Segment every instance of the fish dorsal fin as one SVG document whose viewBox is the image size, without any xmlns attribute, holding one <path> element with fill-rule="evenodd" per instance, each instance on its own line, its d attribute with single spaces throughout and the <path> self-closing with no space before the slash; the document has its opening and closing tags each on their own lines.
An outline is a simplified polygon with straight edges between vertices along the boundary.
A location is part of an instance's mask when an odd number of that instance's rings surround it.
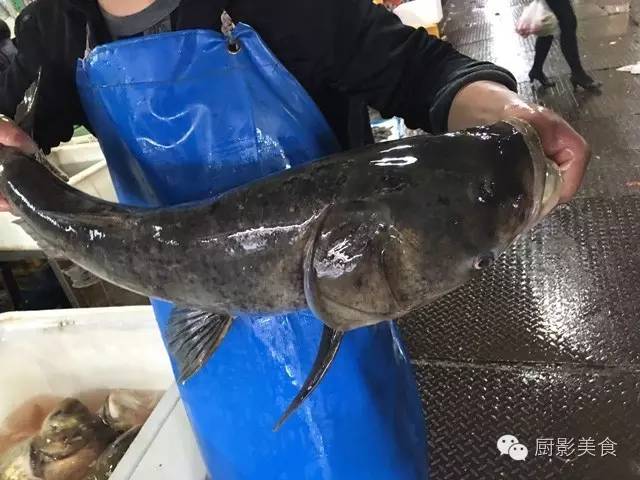
<svg viewBox="0 0 640 480">
<path fill-rule="evenodd" d="M 176 360 L 179 372 L 179 382 L 184 382 L 200 370 L 200 369 L 217 349 L 231 326 L 232 317 L 226 313 L 215 313 L 196 309 L 182 308 L 174 308 L 169 319 L 168 330 L 168 344 L 169 350 Z"/>
<path fill-rule="evenodd" d="M 309 240 L 305 248 L 303 269 L 305 298 L 309 307 L 317 317 L 330 327 L 344 331 L 389 320 L 397 309 L 397 303 L 389 287 L 382 261 L 382 254 L 389 237 L 388 229 L 392 223 L 385 206 L 365 201 L 336 206 L 328 212 L 319 225 L 314 237 Z"/>
</svg>

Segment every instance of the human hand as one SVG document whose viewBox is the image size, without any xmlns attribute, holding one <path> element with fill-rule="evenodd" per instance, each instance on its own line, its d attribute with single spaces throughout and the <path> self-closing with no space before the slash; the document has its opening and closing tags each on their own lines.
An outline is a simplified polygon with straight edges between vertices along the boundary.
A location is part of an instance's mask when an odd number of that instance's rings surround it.
<svg viewBox="0 0 640 480">
<path fill-rule="evenodd" d="M 557 164 L 562 174 L 563 183 L 560 198 L 560 203 L 566 203 L 574 196 L 581 184 L 591 156 L 591 150 L 586 140 L 571 127 L 567 122 L 554 112 L 544 107 L 537 105 L 530 105 L 523 102 L 505 107 L 505 118 L 516 118 L 526 121 L 535 128 L 540 138 L 545 155 L 552 161 Z"/>
<path fill-rule="evenodd" d="M 34 154 L 37 152 L 38 148 L 35 142 L 21 129 L 12 121 L 6 118 L 2 118 L 0 121 L 0 145 L 15 147 L 23 151 L 28 154 Z M 0 195 L 0 212 L 9 210 L 9 206 L 5 199 Z"/>
<path fill-rule="evenodd" d="M 559 202 L 566 203 L 574 196 L 582 182 L 591 154 L 589 144 L 567 122 L 554 112 L 544 107 L 530 104 L 503 85 L 487 81 L 472 82 L 460 90 L 454 99 L 450 108 L 448 125 L 450 130 L 455 131 L 479 125 L 487 125 L 514 117 L 530 123 L 537 131 L 546 156 L 558 165 L 562 173 L 563 183 Z"/>
</svg>

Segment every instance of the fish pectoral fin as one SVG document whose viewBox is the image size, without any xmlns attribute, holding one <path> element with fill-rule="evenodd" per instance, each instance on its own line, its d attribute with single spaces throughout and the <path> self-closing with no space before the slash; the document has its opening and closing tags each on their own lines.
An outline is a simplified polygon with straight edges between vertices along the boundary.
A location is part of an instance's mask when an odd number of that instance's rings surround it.
<svg viewBox="0 0 640 480">
<path fill-rule="evenodd" d="M 226 313 L 218 313 L 186 308 L 174 308 L 169 320 L 167 336 L 169 350 L 176 360 L 179 371 L 179 382 L 184 382 L 198 372 L 219 346 L 230 327 L 232 322 L 232 317 Z"/>
<path fill-rule="evenodd" d="M 101 279 L 90 272 L 75 264 L 61 271 L 70 279 L 73 288 L 86 288 L 97 284 L 101 282 Z"/>
<path fill-rule="evenodd" d="M 289 405 L 274 427 L 274 431 L 277 431 L 298 407 L 307 399 L 323 379 L 334 360 L 344 336 L 344 332 L 331 329 L 324 325 L 319 347 L 312 368 L 299 392 Z"/>
<path fill-rule="evenodd" d="M 397 308 L 396 302 L 390 290 L 383 263 L 383 252 L 390 236 L 388 230 L 391 222 L 387 208 L 372 202 L 353 202 L 346 205 L 335 206 L 324 218 L 306 244 L 303 259 L 303 277 L 305 298 L 311 311 L 328 326 L 344 331 L 388 320 Z"/>
</svg>

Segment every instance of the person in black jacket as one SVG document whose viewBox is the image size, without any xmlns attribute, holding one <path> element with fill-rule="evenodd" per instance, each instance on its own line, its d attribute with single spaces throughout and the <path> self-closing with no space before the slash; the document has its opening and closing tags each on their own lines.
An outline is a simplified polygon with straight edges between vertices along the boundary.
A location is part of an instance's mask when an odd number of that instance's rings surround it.
<svg viewBox="0 0 640 480">
<path fill-rule="evenodd" d="M 497 121 L 510 116 L 518 116 L 529 121 L 538 129 L 548 155 L 566 170 L 563 200 L 568 200 L 579 187 L 589 156 L 588 145 L 568 124 L 546 108 L 529 106 L 517 94 L 517 83 L 509 72 L 493 64 L 474 60 L 456 51 L 452 45 L 427 34 L 424 29 L 416 29 L 403 25 L 395 15 L 370 0 L 181 0 L 39 0 L 23 10 L 18 37 L 18 56 L 0 78 L 0 113 L 12 118 L 24 93 L 43 67 L 34 127 L 34 141 L 45 151 L 71 138 L 75 125 L 83 125 L 91 129 L 82 108 L 75 84 L 76 61 L 84 55 L 88 37 L 93 46 L 154 29 L 153 23 L 169 15 L 172 30 L 203 28 L 220 30 L 223 8 L 236 21 L 252 26 L 287 69 L 294 75 L 311 96 L 327 119 L 344 150 L 374 142 L 366 106 L 373 107 L 386 117 L 401 116 L 409 127 L 439 133 Z M 32 148 L 22 133 L 5 124 L 0 131 L 0 143 Z"/>
<path fill-rule="evenodd" d="M 560 28 L 560 43 L 562 52 L 571 70 L 571 76 L 570 80 L 574 88 L 578 86 L 591 90 L 595 90 L 601 87 L 601 83 L 597 82 L 587 74 L 582 65 L 579 53 L 577 34 L 577 19 L 570 0 L 546 0 L 547 4 L 556 17 Z M 529 74 L 530 82 L 539 81 L 543 87 L 552 87 L 555 83 L 547 78 L 543 71 L 543 66 L 553 42 L 553 35 L 536 38 L 534 63 Z"/>
<path fill-rule="evenodd" d="M 3 71 L 10 65 L 17 53 L 17 50 L 13 41 L 11 38 L 11 30 L 5 21 L 0 19 L 0 71 Z"/>
</svg>

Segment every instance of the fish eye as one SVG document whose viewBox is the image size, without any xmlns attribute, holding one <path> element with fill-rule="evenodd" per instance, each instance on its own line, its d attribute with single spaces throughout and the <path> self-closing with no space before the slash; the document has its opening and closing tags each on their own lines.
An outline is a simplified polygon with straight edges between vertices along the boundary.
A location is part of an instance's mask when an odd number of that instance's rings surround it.
<svg viewBox="0 0 640 480">
<path fill-rule="evenodd" d="M 476 258 L 474 262 L 474 269 L 481 270 L 486 268 L 492 265 L 495 259 L 493 253 L 489 252 L 481 255 Z"/>
</svg>

